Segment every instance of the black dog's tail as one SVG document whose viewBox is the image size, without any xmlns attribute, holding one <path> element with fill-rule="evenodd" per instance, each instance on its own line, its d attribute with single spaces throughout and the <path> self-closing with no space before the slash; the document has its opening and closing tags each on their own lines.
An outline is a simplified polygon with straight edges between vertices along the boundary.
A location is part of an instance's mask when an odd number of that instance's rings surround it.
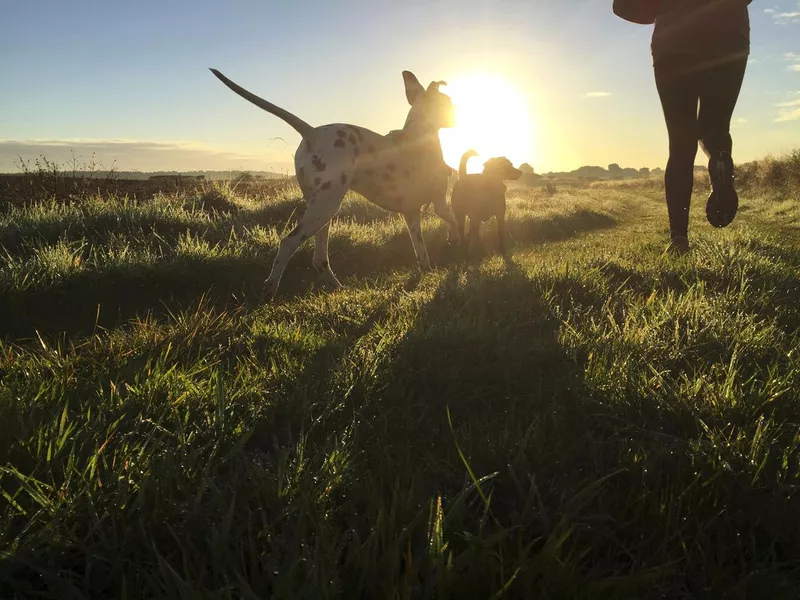
<svg viewBox="0 0 800 600">
<path fill-rule="evenodd" d="M 459 178 L 461 179 L 467 175 L 467 163 L 470 158 L 479 155 L 474 149 L 470 149 L 462 155 L 460 162 L 459 169 Z"/>
</svg>

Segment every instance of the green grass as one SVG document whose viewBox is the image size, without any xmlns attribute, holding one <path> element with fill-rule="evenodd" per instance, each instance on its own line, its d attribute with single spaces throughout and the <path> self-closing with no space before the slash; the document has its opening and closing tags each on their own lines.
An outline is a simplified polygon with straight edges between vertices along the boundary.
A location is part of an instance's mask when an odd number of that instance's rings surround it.
<svg viewBox="0 0 800 600">
<path fill-rule="evenodd" d="M 423 227 L 436 270 L 419 274 L 403 221 L 354 197 L 347 200 L 332 230 L 331 263 L 347 290 L 330 294 L 317 289 L 308 244 L 292 259 L 276 303 L 266 304 L 259 293 L 280 237 L 301 207 L 296 187 L 261 197 L 245 197 L 226 187 L 161 195 L 143 203 L 112 196 L 19 204 L 0 213 L 0 578 L 0 597 L 65 598 L 795 598 L 800 592 L 800 338 L 800 208 L 797 193 L 755 191 L 743 197 L 740 217 L 728 230 L 713 230 L 703 220 L 703 198 L 694 201 L 691 234 L 695 250 L 685 258 L 665 257 L 666 211 L 657 184 L 513 191 L 508 211 L 513 257 L 461 261 L 445 244 L 445 226 L 428 214 Z M 494 244 L 493 225 L 482 236 L 490 251 Z"/>
</svg>

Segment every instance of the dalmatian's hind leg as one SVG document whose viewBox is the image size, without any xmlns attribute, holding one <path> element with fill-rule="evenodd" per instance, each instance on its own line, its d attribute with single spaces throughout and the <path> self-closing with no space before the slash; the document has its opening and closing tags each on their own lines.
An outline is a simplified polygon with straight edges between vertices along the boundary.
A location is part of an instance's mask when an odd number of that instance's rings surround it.
<svg viewBox="0 0 800 600">
<path fill-rule="evenodd" d="M 313 265 L 323 283 L 328 287 L 335 290 L 343 287 L 329 266 L 328 244 L 330 227 L 330 221 L 315 233 L 315 243 L 313 261 Z"/>
<path fill-rule="evenodd" d="M 420 266 L 423 271 L 427 271 L 431 270 L 431 266 L 424 240 L 421 227 L 421 217 L 419 212 L 411 212 L 403 215 L 409 232 L 416 255 Z"/>
<path fill-rule="evenodd" d="M 434 206 L 434 211 L 438 217 L 444 221 L 449 226 L 448 241 L 450 244 L 457 245 L 463 235 L 462 230 L 456 217 L 452 211 L 446 200 L 446 194 L 439 197 L 433 202 Z"/>
<path fill-rule="evenodd" d="M 330 222 L 339 210 L 346 190 L 343 186 L 334 186 L 328 181 L 312 193 L 308 200 L 306 211 L 290 234 L 282 239 L 269 276 L 265 283 L 265 293 L 270 299 L 276 294 L 285 268 L 291 258 L 303 242 L 325 229 L 324 249 L 325 263 L 327 263 L 327 231 Z M 319 249 L 315 248 L 315 267 Z M 328 266 L 327 271 L 336 279 Z"/>
</svg>

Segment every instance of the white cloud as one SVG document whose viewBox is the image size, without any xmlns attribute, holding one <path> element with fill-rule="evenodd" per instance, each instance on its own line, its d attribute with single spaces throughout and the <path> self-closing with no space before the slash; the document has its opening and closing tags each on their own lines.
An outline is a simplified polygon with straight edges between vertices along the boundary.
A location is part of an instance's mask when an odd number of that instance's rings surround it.
<svg viewBox="0 0 800 600">
<path fill-rule="evenodd" d="M 779 24 L 796 23 L 800 23 L 800 2 L 797 2 L 797 10 L 786 10 L 788 7 L 773 6 L 772 8 L 765 9 L 765 13 L 772 16 L 774 21 Z"/>
<path fill-rule="evenodd" d="M 584 97 L 591 98 L 599 98 L 610 97 L 612 94 L 609 92 L 598 91 L 595 91 L 591 92 L 587 92 Z"/>
<path fill-rule="evenodd" d="M 785 60 L 792 63 L 787 67 L 789 71 L 796 72 L 800 72 L 800 54 L 792 52 L 787 52 L 782 55 Z"/>
<path fill-rule="evenodd" d="M 774 106 L 780 109 L 780 110 L 775 122 L 784 122 L 800 120 L 800 97 L 798 98 L 774 104 Z M 800 96 L 800 91 L 798 92 L 794 96 Z"/>
<path fill-rule="evenodd" d="M 776 13 L 772 15 L 773 19 L 779 24 L 795 23 L 800 22 L 800 10 L 795 12 Z"/>
<path fill-rule="evenodd" d="M 800 120 L 800 107 L 790 110 L 782 110 L 779 115 L 775 120 L 775 122 L 786 122 L 791 121 Z"/>
</svg>

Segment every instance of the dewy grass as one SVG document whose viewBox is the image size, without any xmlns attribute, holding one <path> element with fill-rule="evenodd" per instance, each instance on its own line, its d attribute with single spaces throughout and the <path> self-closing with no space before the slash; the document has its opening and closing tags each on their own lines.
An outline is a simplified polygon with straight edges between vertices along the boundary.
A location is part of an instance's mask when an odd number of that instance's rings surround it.
<svg viewBox="0 0 800 600">
<path fill-rule="evenodd" d="M 259 294 L 278 243 L 302 207 L 295 187 L 244 194 L 230 185 L 157 196 L 145 203 L 112 196 L 22 204 L 0 216 L 0 597 L 79 598 L 446 598 L 501 597 L 583 598 L 796 597 L 800 591 L 800 436 L 796 390 L 800 389 L 797 210 L 789 195 L 759 187 L 743 193 L 739 218 L 728 230 L 713 230 L 704 223 L 702 196 L 692 206 L 693 253 L 681 258 L 665 256 L 666 212 L 657 185 L 647 183 L 514 191 L 509 202 L 510 261 L 494 255 L 494 225 L 484 226 L 485 255 L 464 260 L 445 244 L 446 228 L 427 212 L 422 223 L 436 270 L 419 274 L 403 221 L 349 196 L 331 231 L 331 264 L 347 288 L 333 294 L 316 289 L 309 243 L 290 262 L 278 300 L 266 305 Z"/>
</svg>

